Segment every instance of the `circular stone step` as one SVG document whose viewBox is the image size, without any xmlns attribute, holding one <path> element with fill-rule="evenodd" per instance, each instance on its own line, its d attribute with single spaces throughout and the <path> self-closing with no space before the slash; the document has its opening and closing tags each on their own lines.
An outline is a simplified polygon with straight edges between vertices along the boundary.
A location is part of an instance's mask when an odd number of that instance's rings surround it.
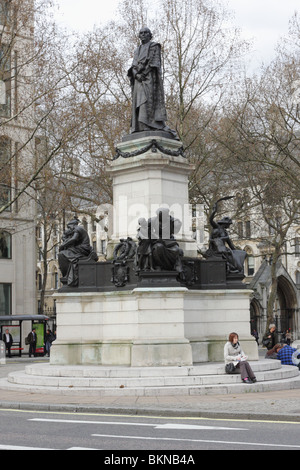
<svg viewBox="0 0 300 470">
<path fill-rule="evenodd" d="M 271 360 L 250 362 L 252 368 L 256 375 L 258 382 L 254 384 L 246 385 L 242 383 L 239 374 L 224 374 L 224 364 L 218 363 L 178 367 L 138 367 L 70 366 L 52 366 L 48 364 L 32 364 L 26 367 L 25 371 L 11 372 L 6 380 L 0 380 L 0 388 L 22 389 L 35 393 L 84 394 L 94 396 L 143 396 L 221 394 L 276 390 L 282 390 L 292 388 L 300 388 L 300 377 L 298 368 L 293 366 L 282 366 L 279 361 Z"/>
</svg>

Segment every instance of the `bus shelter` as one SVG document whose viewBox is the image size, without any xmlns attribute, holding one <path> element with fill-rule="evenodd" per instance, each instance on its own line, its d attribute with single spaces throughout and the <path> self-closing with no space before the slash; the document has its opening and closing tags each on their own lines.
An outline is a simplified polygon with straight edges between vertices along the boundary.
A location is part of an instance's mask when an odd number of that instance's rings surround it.
<svg viewBox="0 0 300 470">
<path fill-rule="evenodd" d="M 2 340 L 4 332 L 8 329 L 13 338 L 13 343 L 11 349 L 12 352 L 17 351 L 19 356 L 22 357 L 22 352 L 24 348 L 22 346 L 23 342 L 22 327 L 24 321 L 31 321 L 31 329 L 36 328 L 37 340 L 36 354 L 44 354 L 44 347 L 46 327 L 46 323 L 49 319 L 49 317 L 45 315 L 7 315 L 5 316 L 0 316 L 0 320 L 1 338 Z"/>
</svg>

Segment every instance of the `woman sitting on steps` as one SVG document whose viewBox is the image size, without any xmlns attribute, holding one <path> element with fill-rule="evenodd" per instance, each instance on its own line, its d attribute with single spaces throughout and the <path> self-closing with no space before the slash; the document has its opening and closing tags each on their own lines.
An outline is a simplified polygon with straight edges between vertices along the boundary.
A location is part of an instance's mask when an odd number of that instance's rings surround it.
<svg viewBox="0 0 300 470">
<path fill-rule="evenodd" d="M 234 369 L 240 372 L 243 383 L 252 383 L 256 382 L 256 378 L 249 363 L 247 361 L 247 357 L 244 353 L 242 349 L 238 340 L 238 334 L 233 332 L 229 335 L 229 339 L 224 348 L 224 355 L 225 365 L 232 363 Z"/>
</svg>

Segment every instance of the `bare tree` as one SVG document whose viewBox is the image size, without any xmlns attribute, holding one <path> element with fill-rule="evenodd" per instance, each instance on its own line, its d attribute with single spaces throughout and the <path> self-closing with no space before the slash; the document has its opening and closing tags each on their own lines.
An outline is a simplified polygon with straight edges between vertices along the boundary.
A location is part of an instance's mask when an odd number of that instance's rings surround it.
<svg viewBox="0 0 300 470">
<path fill-rule="evenodd" d="M 299 197 L 300 193 L 299 136 L 299 106 L 292 93 L 299 68 L 299 50 L 289 51 L 286 44 L 278 46 L 276 59 L 270 64 L 262 68 L 261 75 L 245 79 L 243 84 L 236 88 L 236 93 L 223 110 L 223 117 L 219 125 L 211 128 L 213 137 L 223 149 L 224 156 L 232 165 L 229 174 L 232 182 L 240 184 L 242 188 L 248 187 L 252 195 L 255 209 L 257 215 L 256 222 L 262 238 L 266 226 L 267 230 L 265 238 L 269 243 L 271 271 L 271 286 L 268 299 L 267 324 L 273 321 L 273 311 L 277 293 L 277 280 L 276 271 L 279 260 L 286 251 L 286 244 L 289 240 L 292 227 L 296 225 L 300 212 Z M 221 124 L 225 119 L 226 125 L 224 134 Z"/>
<path fill-rule="evenodd" d="M 66 41 L 58 31 L 50 16 L 52 4 L 51 0 L 14 0 L 8 1 L 2 0 L 1 4 L 2 12 L 2 33 L 0 39 L 0 83 L 2 104 L 0 104 L 0 130 L 1 134 L 0 177 L 1 190 L 0 199 L 0 214 L 16 204 L 22 204 L 26 199 L 21 196 L 32 192 L 35 179 L 57 152 L 61 149 L 62 145 L 70 136 L 71 129 L 56 132 L 55 137 L 51 142 L 51 149 L 46 160 L 37 162 L 35 145 L 36 139 L 44 130 L 49 118 L 63 98 L 63 91 L 67 84 L 65 80 L 68 73 L 60 66 L 62 49 L 61 45 Z"/>
<path fill-rule="evenodd" d="M 181 0 L 174 2 L 162 0 L 154 8 L 151 2 L 123 0 L 120 4 L 120 18 L 85 35 L 81 40 L 77 41 L 67 60 L 73 70 L 69 77 L 72 90 L 68 98 L 79 125 L 75 143 L 70 142 L 71 154 L 81 160 L 80 173 L 75 174 L 78 179 L 86 184 L 93 179 L 99 189 L 98 198 L 105 202 L 112 201 L 111 182 L 106 173 L 107 161 L 114 157 L 116 143 L 129 132 L 131 108 L 131 92 L 127 72 L 135 48 L 139 43 L 138 34 L 141 27 L 146 24 L 152 29 L 155 40 L 162 44 L 164 61 L 163 65 L 166 100 L 169 116 L 170 126 L 176 128 L 184 143 L 188 156 L 196 166 L 195 174 L 199 175 L 202 157 L 198 151 L 202 146 L 202 135 L 225 95 L 224 82 L 228 83 L 239 70 L 238 62 L 246 47 L 235 28 L 227 28 L 228 14 L 221 4 L 207 0 Z M 196 184 L 193 176 L 191 186 Z"/>
</svg>

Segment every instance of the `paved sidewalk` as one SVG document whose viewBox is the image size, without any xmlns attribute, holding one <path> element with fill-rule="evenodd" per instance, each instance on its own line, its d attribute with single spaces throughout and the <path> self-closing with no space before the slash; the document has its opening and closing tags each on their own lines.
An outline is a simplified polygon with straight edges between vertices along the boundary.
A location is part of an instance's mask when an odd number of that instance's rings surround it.
<svg viewBox="0 0 300 470">
<path fill-rule="evenodd" d="M 72 394 L 72 388 L 68 396 L 62 395 L 32 393 L 21 391 L 10 391 L 0 390 L 0 408 L 28 409 L 46 411 L 102 413 L 131 414 L 163 416 L 176 416 L 220 418 L 260 419 L 287 421 L 300 421 L 300 389 L 259 393 L 221 395 L 154 397 L 88 397 L 84 395 Z M 24 370 L 26 365 L 31 362 L 48 362 L 43 358 L 30 359 L 25 357 L 23 358 L 7 359 L 6 365 L 0 365 L 0 377 L 6 377 L 10 371 Z"/>
</svg>

